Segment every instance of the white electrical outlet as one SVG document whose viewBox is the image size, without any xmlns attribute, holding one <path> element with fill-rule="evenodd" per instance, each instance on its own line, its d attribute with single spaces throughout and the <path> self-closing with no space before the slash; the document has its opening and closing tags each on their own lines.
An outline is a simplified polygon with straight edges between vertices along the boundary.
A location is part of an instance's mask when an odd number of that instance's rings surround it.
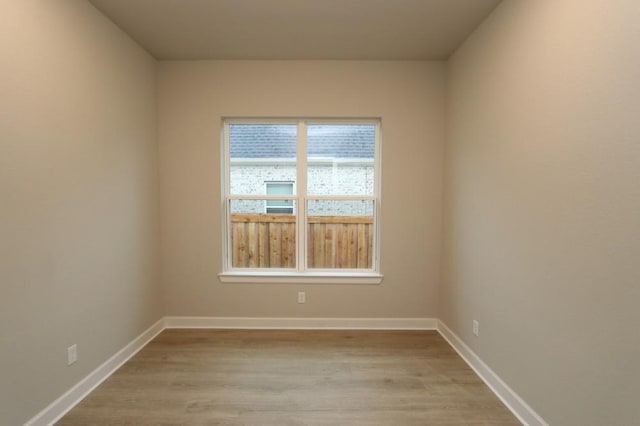
<svg viewBox="0 0 640 426">
<path fill-rule="evenodd" d="M 477 320 L 473 320 L 473 326 L 472 330 L 474 335 L 477 336 L 479 336 L 479 323 Z"/>
<path fill-rule="evenodd" d="M 298 292 L 298 302 L 299 304 L 303 304 L 306 303 L 306 292 L 302 291 Z"/>
<path fill-rule="evenodd" d="M 73 345 L 67 348 L 67 357 L 68 365 L 70 365 L 76 362 L 78 358 L 77 344 L 73 344 Z"/>
</svg>

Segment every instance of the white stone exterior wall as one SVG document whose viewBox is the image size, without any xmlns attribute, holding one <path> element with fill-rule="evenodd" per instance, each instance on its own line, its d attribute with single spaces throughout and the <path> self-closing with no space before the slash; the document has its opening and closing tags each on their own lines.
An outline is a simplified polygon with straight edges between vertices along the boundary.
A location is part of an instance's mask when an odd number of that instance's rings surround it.
<svg viewBox="0 0 640 426">
<path fill-rule="evenodd" d="M 308 165 L 308 195 L 374 195 L 374 169 L 371 163 L 348 163 L 338 163 L 332 164 Z M 231 195 L 266 195 L 266 182 L 294 182 L 294 187 L 296 180 L 296 170 L 295 165 L 259 165 L 243 164 L 237 165 L 231 164 L 230 177 Z M 308 214 L 313 215 L 371 215 L 373 211 L 373 204 L 369 201 L 311 201 Z M 261 200 L 233 200 L 231 209 L 232 213 L 265 213 L 265 202 Z"/>
</svg>

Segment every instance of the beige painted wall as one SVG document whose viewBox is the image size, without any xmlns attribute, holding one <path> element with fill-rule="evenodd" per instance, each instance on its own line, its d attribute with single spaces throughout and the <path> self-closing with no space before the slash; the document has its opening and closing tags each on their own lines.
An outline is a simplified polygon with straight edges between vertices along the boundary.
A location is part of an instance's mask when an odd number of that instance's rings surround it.
<svg viewBox="0 0 640 426">
<path fill-rule="evenodd" d="M 436 317 L 440 261 L 443 136 L 444 126 L 444 63 L 438 62 L 267 61 L 217 61 L 183 62 L 159 62 L 158 87 L 158 109 L 161 174 L 162 270 L 166 315 L 276 317 Z M 222 116 L 299 117 L 382 117 L 382 236 L 381 269 L 385 277 L 381 285 L 333 285 L 221 284 L 216 275 L 221 271 L 220 122 Z M 307 290 L 307 304 L 296 304 L 296 291 Z"/>
<path fill-rule="evenodd" d="M 155 141 L 155 61 L 85 1 L 69 0 L 0 1 L 0 425 L 18 425 L 28 420 L 162 316 L 157 275 L 158 204 L 157 193 L 157 148 Z M 69 368 L 66 363 L 66 347 L 77 342 L 80 360 Z"/>
<path fill-rule="evenodd" d="M 552 425 L 640 425 L 640 308 L 640 12 L 637 0 L 589 1 L 551 0 L 547 1 L 505 1 L 454 55 L 449 64 L 448 139 L 445 168 L 445 255 L 441 310 L 442 319 L 542 416 Z M 472 319 L 480 320 L 480 338 L 470 334 Z"/>
</svg>

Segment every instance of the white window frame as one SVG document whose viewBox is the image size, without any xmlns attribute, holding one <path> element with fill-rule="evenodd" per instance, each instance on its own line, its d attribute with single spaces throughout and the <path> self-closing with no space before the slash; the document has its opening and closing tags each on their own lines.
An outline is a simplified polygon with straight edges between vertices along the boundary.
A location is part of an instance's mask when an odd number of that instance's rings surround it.
<svg viewBox="0 0 640 426">
<path fill-rule="evenodd" d="M 237 283 L 267 283 L 324 284 L 379 284 L 383 278 L 380 269 L 381 178 L 381 120 L 377 118 L 349 119 L 290 118 L 282 119 L 225 118 L 222 121 L 222 177 L 221 206 L 223 215 L 222 234 L 223 271 L 219 273 L 219 278 L 222 282 Z M 232 195 L 230 188 L 230 173 L 231 169 L 229 131 L 230 124 L 284 124 L 297 125 L 296 178 L 293 189 L 294 213 L 297 217 L 296 228 L 296 268 L 232 268 L 230 227 L 231 217 L 229 206 L 232 200 L 259 200 L 282 199 L 282 195 Z M 375 126 L 374 161 L 374 189 L 372 196 L 333 196 L 307 195 L 307 126 L 317 124 L 369 124 Z M 311 200 L 365 200 L 373 202 L 373 255 L 371 269 L 307 269 L 306 249 L 307 245 L 307 201 Z"/>
</svg>

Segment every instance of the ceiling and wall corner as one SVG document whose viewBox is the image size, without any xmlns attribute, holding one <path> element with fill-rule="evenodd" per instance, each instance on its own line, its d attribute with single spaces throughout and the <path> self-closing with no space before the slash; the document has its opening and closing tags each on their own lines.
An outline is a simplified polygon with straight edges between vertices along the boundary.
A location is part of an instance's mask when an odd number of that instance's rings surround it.
<svg viewBox="0 0 640 426">
<path fill-rule="evenodd" d="M 377 0 L 194 0 L 183 2 L 172 0 L 89 0 L 158 60 L 216 60 L 239 59 L 293 60 L 300 59 L 327 60 L 443 60 L 449 57 L 462 42 L 496 6 L 501 0 L 405 0 L 399 1 Z"/>
</svg>

